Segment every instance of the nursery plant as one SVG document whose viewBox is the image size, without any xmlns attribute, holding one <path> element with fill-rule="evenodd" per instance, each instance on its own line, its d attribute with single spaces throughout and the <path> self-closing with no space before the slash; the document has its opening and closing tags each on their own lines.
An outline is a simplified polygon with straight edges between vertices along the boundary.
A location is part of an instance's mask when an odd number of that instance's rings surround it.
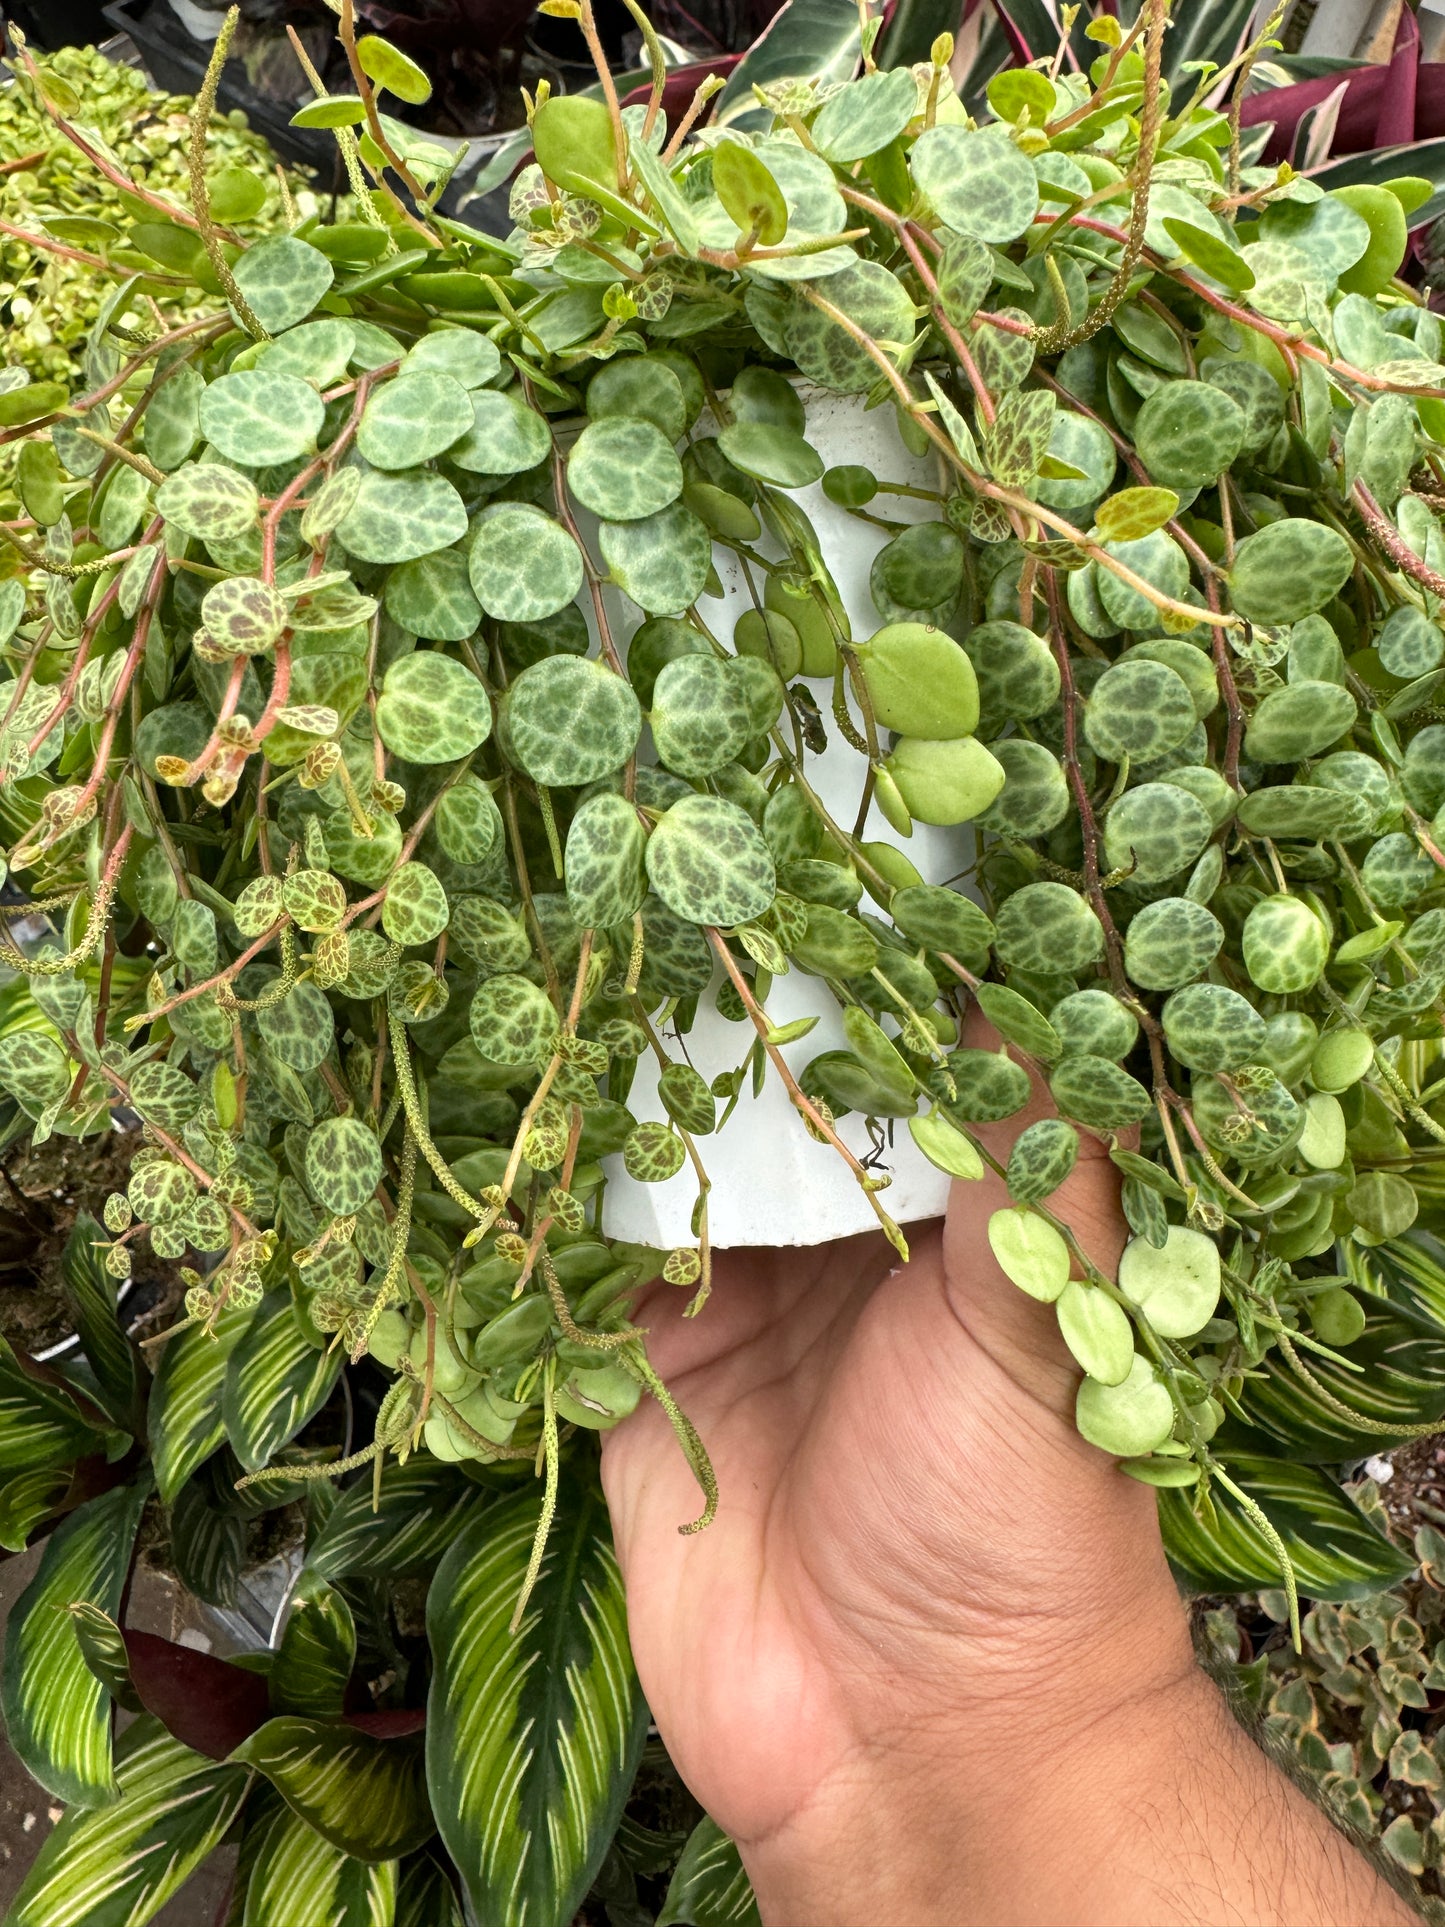
<svg viewBox="0 0 1445 1927">
<path fill-rule="evenodd" d="M 31 1002 L 0 1042 L 0 1083 L 39 1137 L 137 1130 L 131 1177 L 70 1251 L 83 1362 L 56 1368 L 0 1353 L 0 1509 L 8 1546 L 50 1534 L 7 1637 L 3 1710 L 25 1764 L 68 1809 L 16 1901 L 16 1924 L 147 1919 L 220 1839 L 241 1839 L 234 1920 L 294 1920 L 300 1880 L 348 1919 L 568 1921 L 604 1865 L 614 1895 L 669 1857 L 622 1809 L 646 1734 L 590 1436 L 655 1397 L 699 1478 L 701 1531 L 721 1502 L 705 1446 L 649 1362 L 638 1290 L 674 1288 L 705 1319 L 722 1196 L 776 1150 L 747 1129 L 758 1089 L 784 1090 L 811 1159 L 841 1161 L 877 1228 L 906 1256 L 887 1181 L 911 1157 L 964 1184 L 999 1169 L 1012 1201 L 988 1225 L 994 1257 L 1018 1288 L 1050 1304 L 1080 1369 L 1079 1430 L 1159 1494 L 1167 1548 L 1188 1585 L 1349 1602 L 1410 1570 L 1329 1469 L 1436 1428 L 1445 1414 L 1445 1256 L 1437 1242 L 1445 1136 L 1445 626 L 1445 380 L 1440 321 L 1399 276 L 1424 179 L 1338 188 L 1243 161 L 1237 110 L 1216 110 L 1260 49 L 1164 78 L 1168 1 L 1086 23 L 1087 69 L 1050 55 L 995 77 L 977 117 L 953 93 L 946 34 L 916 66 L 876 67 L 877 14 L 861 9 L 856 71 L 765 83 L 722 125 L 664 123 L 657 42 L 651 101 L 535 97 L 509 235 L 483 235 L 435 211 L 451 159 L 385 111 L 428 81 L 340 4 L 352 88 L 300 111 L 338 131 L 356 218 L 243 239 L 211 200 L 204 144 L 226 34 L 193 114 L 189 200 L 129 184 L 211 305 L 176 316 L 170 283 L 119 260 L 74 385 L 8 376 L 0 438 L 18 444 L 25 516 L 7 524 L 0 802 L 11 884 L 54 937 L 0 948 Z M 148 1640 L 122 1623 L 132 1542 L 156 1502 L 201 1588 L 223 1584 L 247 1512 L 306 1503 L 306 1562 L 278 1650 L 245 1667 Z M 1088 1133 L 1109 1147 L 1132 1235 L 1116 1269 L 1051 1206 Z M 663 1920 L 742 1918 L 747 1892 L 729 1845 L 708 1822 L 687 1846 Z M 112 1295 L 143 1241 L 187 1281 L 183 1317 L 137 1360 Z M 614 1198 L 682 1175 L 692 1228 L 660 1247 L 608 1235 Z M 309 1428 L 342 1377 L 386 1389 L 350 1451 Z M 112 182 L 119 170 L 22 52 L 18 80 Z M 865 444 L 887 460 L 825 460 L 813 443 L 843 396 Z M 839 592 L 844 556 L 818 530 L 835 517 L 870 556 L 867 607 Z M 430 1575 L 425 1642 L 398 1637 L 406 1571 Z M 689 1040 L 732 1037 L 728 1067 L 704 1077 Z M 1002 1163 L 979 1135 L 1033 1107 Z M 112 1703 L 145 1712 L 113 1749 Z M 589 37 L 587 0 L 549 0 Z M 809 1014 L 778 1020 L 784 979 Z"/>
</svg>

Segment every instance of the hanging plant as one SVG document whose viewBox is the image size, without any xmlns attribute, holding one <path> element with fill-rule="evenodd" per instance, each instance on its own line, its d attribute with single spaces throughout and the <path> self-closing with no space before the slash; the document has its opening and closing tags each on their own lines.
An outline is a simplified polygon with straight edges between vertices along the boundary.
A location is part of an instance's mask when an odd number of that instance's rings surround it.
<svg viewBox="0 0 1445 1927">
<path fill-rule="evenodd" d="M 1440 322 L 1397 277 L 1422 180 L 1338 189 L 1242 162 L 1237 117 L 1202 106 L 1252 55 L 1172 96 L 1160 77 L 1168 5 L 1152 0 L 1133 29 L 1095 19 L 1088 73 L 1045 59 L 993 79 L 982 125 L 954 97 L 946 35 L 919 66 L 877 70 L 867 21 L 858 79 L 762 84 L 716 128 L 665 130 L 659 50 L 651 101 L 539 97 L 506 238 L 437 215 L 447 162 L 382 107 L 427 85 L 408 57 L 340 17 L 354 88 L 302 111 L 338 131 L 358 218 L 241 241 L 211 203 L 200 158 L 176 230 L 198 241 L 220 299 L 178 322 L 142 275 L 106 297 L 78 387 L 8 386 L 0 421 L 32 480 L 0 606 L 8 664 L 0 796 L 12 880 L 55 921 L 54 943 L 0 953 L 31 985 L 35 1023 L 0 1039 L 0 1081 L 43 1138 L 139 1119 L 144 1143 L 94 1242 L 85 1383 L 0 1360 L 25 1457 L 4 1493 L 19 1540 L 66 1504 L 70 1465 L 149 1444 L 149 1472 L 67 1513 L 7 1645 L 6 1718 L 25 1763 L 74 1808 L 14 1916 L 28 1923 L 161 1792 L 195 1796 L 197 1859 L 265 1781 L 283 1798 L 246 1819 L 254 1889 L 292 1849 L 440 1881 L 434 1825 L 477 1917 L 570 1920 L 610 1843 L 644 1732 L 588 1439 L 656 1397 L 699 1478 L 703 1530 L 720 1500 L 701 1440 L 653 1368 L 630 1306 L 660 1276 L 706 1318 L 715 1241 L 835 1237 L 861 1213 L 906 1257 L 906 1224 L 991 1167 L 1009 1189 L 988 1238 L 1006 1276 L 1055 1312 L 1080 1369 L 1079 1430 L 1159 1493 L 1170 1554 L 1197 1584 L 1347 1599 L 1401 1576 L 1395 1549 L 1319 1468 L 1434 1429 L 1445 1412 L 1445 1276 L 1437 1261 L 1445 931 L 1445 625 L 1445 383 Z M 214 1727 L 140 1725 L 112 1764 L 109 1696 L 176 1717 L 147 1650 L 115 1622 L 146 1477 L 178 1519 L 226 1450 L 242 1504 L 269 1505 L 365 1464 L 361 1484 L 313 1505 L 306 1580 L 317 1609 Z M 428 1738 L 343 1712 L 356 1634 L 331 1581 L 446 1548 L 431 1598 Z M 185 1320 L 155 1349 L 148 1393 L 104 1299 L 143 1241 L 186 1268 Z M 1115 1269 L 1052 1207 L 1087 1135 L 1115 1162 L 1132 1237 Z M 338 1459 L 294 1443 L 344 1367 L 369 1356 L 388 1378 L 372 1436 Z M 759 1234 L 736 1229 L 782 1158 L 847 1180 L 835 1212 L 820 1174 Z M 676 1906 L 737 1875 L 713 1832 L 689 1847 Z M 529 1720 L 543 1732 L 498 1834 L 483 1823 Z M 550 1773 L 573 1790 L 576 1826 L 548 1829 Z M 483 1640 L 508 1683 L 508 1720 L 473 1658 Z M 540 1642 L 565 1620 L 570 1659 L 553 1677 Z M 53 1607 L 88 1600 L 56 1652 Z M 225 34 L 194 122 L 199 157 Z M 648 1198 L 666 1235 L 626 1234 Z M 586 0 L 551 0 L 596 41 Z M 330 1625 L 318 1682 L 301 1648 Z M 1005 1156 L 994 1130 L 1034 1106 Z M 75 1717 L 48 1721 L 61 1671 Z"/>
</svg>

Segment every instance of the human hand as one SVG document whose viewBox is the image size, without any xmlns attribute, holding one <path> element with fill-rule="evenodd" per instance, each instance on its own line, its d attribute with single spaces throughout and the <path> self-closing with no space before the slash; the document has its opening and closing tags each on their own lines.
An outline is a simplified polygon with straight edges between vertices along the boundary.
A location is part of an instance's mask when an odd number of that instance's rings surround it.
<svg viewBox="0 0 1445 1927">
<path fill-rule="evenodd" d="M 1077 1435 L 1072 1416 L 1078 1376 L 1051 1311 L 1014 1288 L 994 1263 L 985 1232 L 990 1214 L 1008 1201 L 999 1178 L 955 1185 L 946 1224 L 915 1227 L 906 1267 L 879 1234 L 816 1247 L 721 1253 L 705 1314 L 684 1320 L 679 1295 L 661 1286 L 637 1309 L 654 1361 L 711 1452 L 723 1496 L 715 1524 L 694 1538 L 677 1536 L 698 1498 L 662 1412 L 649 1406 L 604 1438 L 603 1474 L 628 1593 L 631 1636 L 644 1691 L 673 1759 L 693 1792 L 739 1843 L 767 1922 L 919 1926 L 939 1920 L 1400 1920 L 1412 1917 L 1241 1734 L 1193 1662 L 1186 1620 L 1161 1550 L 1153 1496 Z M 1076 1170 L 1050 1202 L 1100 1268 L 1112 1273 L 1125 1236 L 1114 1169 L 1100 1144 L 1085 1139 Z M 1038 1101 L 1025 1115 L 982 1132 L 1001 1160 L 1018 1130 L 1048 1108 Z"/>
</svg>

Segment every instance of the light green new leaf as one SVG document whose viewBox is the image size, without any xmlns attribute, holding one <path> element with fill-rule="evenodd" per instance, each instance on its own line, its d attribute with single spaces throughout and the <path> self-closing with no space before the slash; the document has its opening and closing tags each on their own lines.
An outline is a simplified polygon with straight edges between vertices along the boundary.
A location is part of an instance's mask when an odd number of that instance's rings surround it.
<svg viewBox="0 0 1445 1927">
<path fill-rule="evenodd" d="M 343 1363 L 341 1350 L 318 1351 L 302 1333 L 292 1312 L 289 1293 L 283 1290 L 270 1293 L 260 1302 L 226 1362 L 221 1395 L 222 1420 L 232 1448 L 248 1471 L 257 1470 L 321 1408 L 335 1383 Z"/>
<path fill-rule="evenodd" d="M 7 1916 L 7 1927 L 144 1927 L 223 1838 L 246 1796 L 251 1776 L 241 1767 L 206 1760 L 170 1737 L 156 1720 L 148 1716 L 137 1719 L 117 1747 L 118 1802 L 95 1812 L 73 1808 L 46 1839 Z"/>
<path fill-rule="evenodd" d="M 706 1815 L 687 1839 L 654 1927 L 761 1927 L 757 1904 L 734 1841 Z"/>
<path fill-rule="evenodd" d="M 116 1617 L 140 1516 L 150 1488 L 144 1477 L 102 1495 L 71 1513 L 48 1540 L 38 1570 L 9 1615 L 3 1668 L 3 1711 L 10 1744 L 33 1777 L 55 1797 L 84 1806 L 97 1806 L 117 1798 L 112 1766 L 109 1695 L 85 1662 L 68 1608 L 83 1600 Z"/>
<path fill-rule="evenodd" d="M 420 1734 L 382 1740 L 342 1723 L 283 1715 L 267 1722 L 232 1752 L 231 1759 L 254 1767 L 269 1779 L 293 1811 L 334 1846 L 367 1862 L 389 1861 L 424 1844 L 436 1827 L 428 1803 Z"/>
<path fill-rule="evenodd" d="M 627 1644 L 623 1592 L 600 1497 L 586 1489 L 564 1493 L 523 1625 L 515 1636 L 508 1631 L 537 1526 L 541 1499 L 528 1492 L 470 1523 L 439 1568 L 428 1599 L 428 1632 L 435 1664 L 427 1720 L 428 1782 L 439 1831 L 460 1871 L 476 1916 L 534 1927 L 567 1927 L 610 1843 L 640 1750 L 647 1717 Z"/>
<path fill-rule="evenodd" d="M 229 1356 L 254 1315 L 253 1308 L 229 1308 L 218 1317 L 214 1334 L 197 1324 L 182 1331 L 162 1349 L 148 1404 L 149 1443 L 159 1493 L 163 1503 L 170 1504 L 190 1474 L 221 1444 L 226 1433 L 221 1404 Z"/>
<path fill-rule="evenodd" d="M 284 1806 L 267 1824 L 255 1846 L 240 1927 L 299 1927 L 299 1923 L 316 1923 L 316 1927 L 380 1927 L 393 1919 L 398 1870 L 396 1861 L 367 1864 L 342 1852 Z"/>
</svg>

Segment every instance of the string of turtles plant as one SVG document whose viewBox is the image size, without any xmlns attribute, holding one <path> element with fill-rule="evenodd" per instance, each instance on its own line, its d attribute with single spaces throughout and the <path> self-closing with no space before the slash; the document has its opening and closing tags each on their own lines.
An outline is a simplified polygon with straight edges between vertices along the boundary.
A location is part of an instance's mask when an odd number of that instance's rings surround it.
<svg viewBox="0 0 1445 1927">
<path fill-rule="evenodd" d="M 55 454 L 56 488 L 2 532 L 19 571 L 0 586 L 6 657 L 0 796 L 11 873 L 57 923 L 58 945 L 0 956 L 29 977 L 44 1026 L 0 1040 L 0 1082 L 44 1133 L 100 1130 L 121 1105 L 145 1127 L 130 1186 L 107 1205 L 106 1269 L 123 1278 L 136 1240 L 187 1264 L 189 1333 L 219 1337 L 278 1298 L 333 1348 L 396 1373 L 370 1443 L 328 1471 L 421 1451 L 467 1464 L 536 1463 L 546 1482 L 519 1624 L 560 1488 L 563 1433 L 614 1425 L 649 1391 L 670 1416 L 713 1513 L 706 1449 L 649 1364 L 630 1296 L 659 1271 L 701 1314 L 711 1287 L 706 1144 L 774 1076 L 828 1156 L 843 1158 L 899 1252 L 882 1166 L 842 1142 L 840 1117 L 904 1123 L 926 1158 L 962 1181 L 1001 1169 L 1012 1199 L 988 1231 L 1004 1272 L 1055 1309 L 1080 1368 L 1080 1431 L 1157 1488 L 1181 1563 L 1201 1533 L 1293 1571 L 1311 1526 L 1276 1527 L 1255 1494 L 1302 1411 L 1330 1442 L 1405 1438 L 1445 1410 L 1445 1374 L 1425 1343 L 1406 1392 L 1386 1359 L 1407 1309 L 1371 1264 L 1440 1195 L 1445 633 L 1445 385 L 1440 322 L 1397 277 L 1420 181 L 1334 190 L 1242 161 L 1237 119 L 1159 80 L 1168 0 L 1150 0 L 1132 28 L 1099 17 L 1090 74 L 1047 61 L 997 76 L 977 127 L 951 93 L 946 35 L 921 67 L 875 71 L 869 16 L 861 80 L 764 90 L 750 124 L 666 130 L 658 83 L 645 107 L 571 97 L 529 102 L 536 157 L 514 183 L 510 236 L 483 236 L 435 211 L 448 163 L 378 105 L 424 94 L 421 71 L 339 9 L 355 93 L 321 96 L 297 118 L 338 129 L 359 219 L 240 242 L 209 201 L 203 145 L 225 34 L 196 110 L 189 208 L 140 194 L 201 249 L 222 304 L 163 329 L 144 316 L 145 276 L 123 279 L 94 324 L 82 389 L 0 435 Z M 1133 1237 L 1111 1276 L 1050 1207 L 1088 1132 L 1111 1148 Z M 606 1157 L 634 1181 L 696 1178 L 693 1242 L 650 1254 L 602 1235 Z M 932 486 L 822 460 L 807 438 L 819 389 L 884 411 Z M 886 539 L 870 570 L 876 624 L 845 608 L 800 492 L 814 487 Z M 848 1041 L 793 1070 L 767 1000 L 783 973 L 805 973 Z M 913 823 L 975 828 L 968 894 L 909 861 Z M 686 1059 L 686 1030 L 703 998 L 737 1024 L 737 1068 L 709 1085 Z M 997 1161 L 976 1130 L 1022 1111 L 1036 1082 L 1057 1107 Z M 812 776 L 844 744 L 856 758 L 855 816 L 829 809 Z M 59 131 L 94 152 L 22 54 L 19 69 Z M 641 1057 L 659 1065 L 660 1115 L 627 1108 Z M 724 562 L 749 589 L 730 633 L 717 615 Z M 153 968 L 133 990 L 114 961 L 141 944 Z M 550 0 L 596 42 L 586 0 Z M 998 1042 L 961 1043 L 975 1004 Z M 900 495 L 928 502 L 929 520 L 892 519 Z"/>
</svg>

